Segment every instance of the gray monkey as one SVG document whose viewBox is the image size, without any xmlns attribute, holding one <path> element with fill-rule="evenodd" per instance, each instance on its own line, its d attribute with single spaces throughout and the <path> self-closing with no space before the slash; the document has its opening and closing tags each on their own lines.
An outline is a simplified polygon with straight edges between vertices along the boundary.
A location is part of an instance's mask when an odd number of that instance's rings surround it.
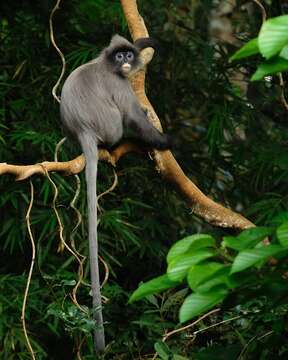
<svg viewBox="0 0 288 360">
<path fill-rule="evenodd" d="M 134 44 L 119 35 L 114 35 L 109 46 L 103 50 L 96 59 L 78 67 L 69 75 L 64 84 L 61 95 L 60 113 L 64 128 L 74 137 L 78 140 L 84 153 L 86 161 L 85 173 L 87 189 L 89 235 L 89 245 L 91 280 L 93 303 L 93 313 L 97 326 L 94 336 L 95 352 L 104 352 L 105 344 L 99 277 L 98 258 L 97 225 L 97 205 L 96 184 L 98 160 L 98 146 L 104 145 L 109 147 L 118 143 L 122 137 L 124 128 L 131 129 L 139 140 L 150 147 L 164 150 L 170 147 L 169 135 L 162 134 L 148 121 L 146 112 L 142 109 L 134 93 L 127 77 L 142 67 L 139 55 L 141 50 L 147 47 L 155 47 L 155 42 L 150 38 L 143 38 L 136 40 Z"/>
</svg>

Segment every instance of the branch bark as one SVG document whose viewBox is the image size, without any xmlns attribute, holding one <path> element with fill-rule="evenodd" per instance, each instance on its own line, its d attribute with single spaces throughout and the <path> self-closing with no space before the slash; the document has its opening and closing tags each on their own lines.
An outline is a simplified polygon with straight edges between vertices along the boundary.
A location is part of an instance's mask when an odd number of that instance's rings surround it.
<svg viewBox="0 0 288 360">
<path fill-rule="evenodd" d="M 50 162 L 46 161 L 41 163 L 30 165 L 13 165 L 5 163 L 0 163 L 0 175 L 6 174 L 10 174 L 15 175 L 17 181 L 24 180 L 36 174 L 45 175 L 46 171 L 50 172 L 52 171 L 57 172 L 61 172 L 68 176 L 78 174 L 84 169 L 85 165 L 85 158 L 83 153 L 74 159 L 66 162 L 57 162 L 59 161 Z M 115 166 L 118 160 L 125 154 L 132 152 L 143 152 L 135 143 L 127 141 L 121 144 L 111 152 L 103 149 L 99 149 L 99 159 L 107 162 Z"/>
<path fill-rule="evenodd" d="M 170 181 L 175 184 L 179 191 L 187 201 L 191 207 L 193 213 L 210 223 L 222 227 L 228 227 L 238 229 L 244 229 L 254 226 L 254 224 L 241 215 L 215 202 L 204 194 L 184 173 L 170 151 L 166 151 L 162 152 L 154 150 L 154 158 L 156 163 L 156 167 L 165 179 Z M 122 7 L 126 18 L 131 35 L 134 41 L 138 38 L 148 36 L 148 32 L 144 22 L 138 11 L 136 0 L 121 0 Z M 141 104 L 149 110 L 148 115 L 150 120 L 156 128 L 161 129 L 160 121 L 148 99 L 145 92 L 145 69 L 136 74 L 131 82 L 134 90 Z M 142 52 L 142 60 L 146 66 L 153 57 L 154 50 L 149 48 Z"/>
</svg>

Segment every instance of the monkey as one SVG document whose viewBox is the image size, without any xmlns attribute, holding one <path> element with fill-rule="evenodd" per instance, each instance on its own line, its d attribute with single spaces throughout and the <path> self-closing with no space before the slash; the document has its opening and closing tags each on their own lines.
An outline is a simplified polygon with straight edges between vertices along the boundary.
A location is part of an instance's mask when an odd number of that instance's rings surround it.
<svg viewBox="0 0 288 360">
<path fill-rule="evenodd" d="M 103 322 L 98 263 L 97 218 L 97 202 L 96 185 L 98 162 L 98 146 L 111 147 L 119 142 L 123 135 L 124 129 L 132 130 L 138 139 L 149 147 L 164 150 L 171 146 L 170 136 L 162 133 L 149 122 L 146 112 L 140 105 L 133 91 L 128 78 L 143 66 L 140 59 L 140 50 L 149 47 L 155 48 L 155 42 L 151 37 L 137 39 L 133 44 L 119 35 L 114 35 L 108 47 L 104 48 L 97 58 L 76 68 L 66 79 L 61 92 L 60 115 L 64 130 L 79 142 L 86 160 L 85 175 L 87 190 L 88 216 L 88 230 L 90 269 L 92 294 L 93 316 L 97 325 L 94 334 L 94 347 L 97 354 L 105 350 L 105 339 Z"/>
</svg>

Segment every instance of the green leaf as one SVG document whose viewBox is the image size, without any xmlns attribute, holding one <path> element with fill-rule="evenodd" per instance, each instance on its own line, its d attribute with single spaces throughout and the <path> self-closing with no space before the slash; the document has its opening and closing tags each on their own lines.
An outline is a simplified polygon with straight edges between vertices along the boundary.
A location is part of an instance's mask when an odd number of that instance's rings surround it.
<svg viewBox="0 0 288 360">
<path fill-rule="evenodd" d="M 280 57 L 285 59 L 288 60 L 288 45 L 287 45 L 283 47 L 279 55 Z"/>
<path fill-rule="evenodd" d="M 160 341 L 159 341 L 154 344 L 154 348 L 157 353 L 162 360 L 169 360 L 171 355 L 172 355 L 171 351 L 168 346 L 164 342 Z"/>
<path fill-rule="evenodd" d="M 269 19 L 263 23 L 258 38 L 258 43 L 259 49 L 261 53 L 266 59 L 270 59 L 273 56 L 280 52 L 284 46 L 288 44 L 288 15 L 281 16 Z"/>
<path fill-rule="evenodd" d="M 258 42 L 258 38 L 253 38 L 255 39 L 252 39 L 248 42 L 231 56 L 229 60 L 230 62 L 236 60 L 237 60 L 248 57 L 254 55 L 258 54 L 259 52 Z"/>
<path fill-rule="evenodd" d="M 195 291 L 199 285 L 216 273 L 221 269 L 222 269 L 226 266 L 225 265 L 220 263 L 214 262 L 209 262 L 211 263 L 198 264 L 192 265 L 189 270 L 187 280 L 190 288 Z"/>
<path fill-rule="evenodd" d="M 222 285 L 223 288 L 232 288 L 235 286 L 232 286 L 229 280 L 229 274 L 231 270 L 231 266 L 229 266 L 225 268 L 219 271 L 219 272 L 197 287 L 197 292 L 200 293 L 205 293 L 210 291 L 217 286 Z"/>
<path fill-rule="evenodd" d="M 130 298 L 128 303 L 131 303 L 138 300 L 143 298 L 149 295 L 155 294 L 173 287 L 177 286 L 178 284 L 177 282 L 173 281 L 169 278 L 167 274 L 160 276 L 140 285 L 133 293 Z"/>
<path fill-rule="evenodd" d="M 282 223 L 287 222 L 288 222 L 288 211 L 285 211 L 281 212 L 276 214 L 278 215 L 276 215 L 270 220 L 271 224 L 278 226 L 282 225 Z"/>
<path fill-rule="evenodd" d="M 281 252 L 284 250 L 282 246 L 278 245 L 270 245 L 264 247 L 255 249 L 247 250 L 240 252 L 236 257 L 232 266 L 231 273 L 232 274 L 237 272 L 242 271 L 256 264 L 260 261 L 266 260 L 268 257 L 273 256 Z"/>
<path fill-rule="evenodd" d="M 256 245 L 266 237 L 272 234 L 275 230 L 274 228 L 264 227 L 253 227 L 255 228 L 250 228 L 243 231 L 239 235 L 235 237 L 229 236 L 223 238 L 222 244 L 223 246 L 231 248 L 238 251 L 253 247 Z"/>
<path fill-rule="evenodd" d="M 212 236 L 205 234 L 194 234 L 196 235 L 189 236 L 175 243 L 168 252 L 167 259 L 168 264 L 176 257 L 188 251 L 193 250 L 199 249 L 205 247 L 215 247 L 215 240 Z"/>
<path fill-rule="evenodd" d="M 173 354 L 173 360 L 190 360 L 188 358 L 177 354 Z"/>
<path fill-rule="evenodd" d="M 276 57 L 275 59 L 262 63 L 259 65 L 256 71 L 251 78 L 251 81 L 256 81 L 260 80 L 266 76 L 285 71 L 288 71 L 288 60 L 286 60 L 280 57 Z"/>
<path fill-rule="evenodd" d="M 200 250 L 187 253 L 184 254 L 174 258 L 171 261 L 168 265 L 167 273 L 169 277 L 170 280 L 179 282 L 183 280 L 187 274 L 191 266 L 200 262 L 203 260 L 216 255 L 216 252 L 213 250 L 204 249 L 200 249 Z"/>
<path fill-rule="evenodd" d="M 285 222 L 278 228 L 276 233 L 277 235 L 277 237 L 280 243 L 283 247 L 288 247 L 288 222 Z"/>
<path fill-rule="evenodd" d="M 188 321 L 194 317 L 199 315 L 212 308 L 219 303 L 223 301 L 227 294 L 227 290 L 220 289 L 219 290 L 203 294 L 195 293 L 188 296 L 183 303 L 180 309 L 179 316 L 181 323 Z"/>
</svg>

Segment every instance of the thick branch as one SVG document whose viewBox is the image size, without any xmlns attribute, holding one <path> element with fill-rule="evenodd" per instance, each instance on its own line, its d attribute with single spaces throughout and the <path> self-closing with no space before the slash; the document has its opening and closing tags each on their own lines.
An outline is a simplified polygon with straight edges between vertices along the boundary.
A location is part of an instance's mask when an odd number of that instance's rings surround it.
<svg viewBox="0 0 288 360">
<path fill-rule="evenodd" d="M 64 162 L 49 162 L 47 161 L 40 163 L 32 165 L 13 165 L 5 163 L 0 163 L 0 175 L 7 174 L 11 174 L 16 176 L 16 180 L 20 181 L 26 179 L 35 174 L 40 174 L 45 175 L 45 169 L 49 172 L 53 171 L 56 172 L 62 172 L 66 175 L 72 175 L 80 173 L 84 169 L 85 165 L 85 158 L 83 154 L 70 161 Z M 131 142 L 124 142 L 112 151 L 110 153 L 106 150 L 101 149 L 99 152 L 99 159 L 106 162 L 110 163 L 114 166 L 121 157 L 125 154 L 132 152 L 141 152 L 141 148 L 137 147 L 135 143 Z"/>
<path fill-rule="evenodd" d="M 228 227 L 238 229 L 246 229 L 255 225 L 241 215 L 230 210 L 215 202 L 203 194 L 189 178 L 184 173 L 170 151 L 161 152 L 154 150 L 154 157 L 157 168 L 165 179 L 174 183 L 190 205 L 194 213 L 208 222 L 215 225 L 223 227 Z M 136 0 L 121 0 L 122 7 L 125 15 L 132 38 L 135 40 L 140 37 L 149 36 L 143 20 L 138 11 Z M 148 99 L 145 92 L 145 70 L 137 73 L 131 81 L 134 90 L 141 104 L 149 110 L 149 119 L 156 128 L 161 129 L 161 124 L 159 119 Z M 149 63 L 153 55 L 153 49 L 146 49 L 142 59 L 145 64 Z"/>
</svg>

